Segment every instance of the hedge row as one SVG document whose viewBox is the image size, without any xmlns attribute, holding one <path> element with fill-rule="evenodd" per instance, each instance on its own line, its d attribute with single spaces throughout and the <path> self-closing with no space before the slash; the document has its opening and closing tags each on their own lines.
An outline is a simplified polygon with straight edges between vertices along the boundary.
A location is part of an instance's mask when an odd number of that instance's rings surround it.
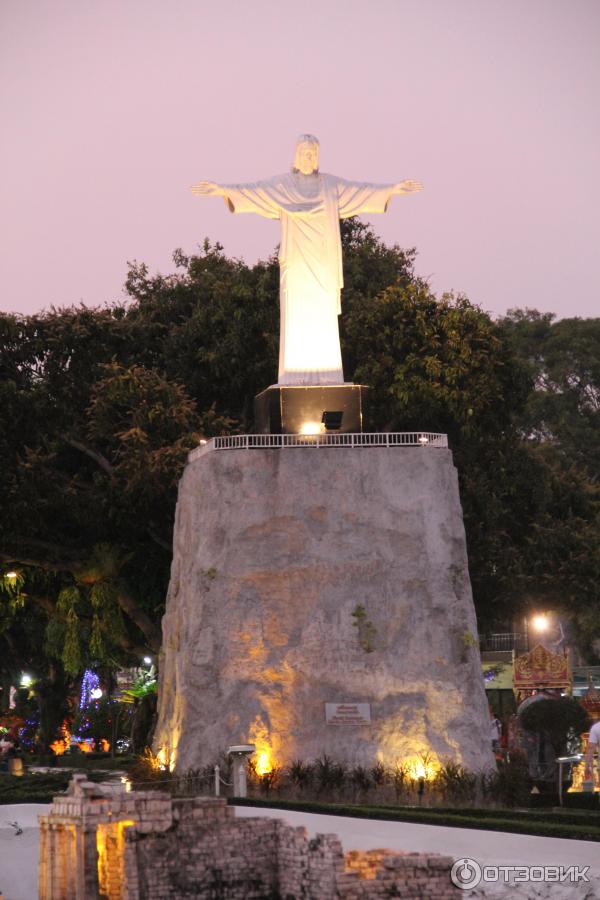
<svg viewBox="0 0 600 900">
<path fill-rule="evenodd" d="M 427 824 L 543 836 L 595 841 L 600 842 L 600 816 L 592 813 L 583 817 L 560 813 L 538 813 L 514 812 L 510 810 L 452 810 L 355 806 L 312 802 L 293 802 L 261 800 L 254 798 L 230 798 L 229 803 L 235 806 L 246 806 L 315 813 L 338 816 Z"/>
<path fill-rule="evenodd" d="M 27 803 L 51 803 L 55 796 L 65 791 L 72 777 L 73 772 L 58 772 L 28 774 L 17 776 L 6 774 L 0 774 L 0 805 Z M 86 771 L 86 776 L 89 780 L 96 781 L 106 780 L 106 774 Z"/>
</svg>

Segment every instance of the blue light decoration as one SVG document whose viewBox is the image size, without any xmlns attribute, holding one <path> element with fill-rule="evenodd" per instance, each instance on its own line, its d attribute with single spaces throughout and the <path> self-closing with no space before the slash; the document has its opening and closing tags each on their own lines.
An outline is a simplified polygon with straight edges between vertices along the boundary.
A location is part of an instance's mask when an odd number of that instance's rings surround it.
<svg viewBox="0 0 600 900">
<path fill-rule="evenodd" d="M 495 665 L 497 666 L 492 666 L 486 669 L 484 673 L 484 679 L 486 683 L 493 681 L 502 671 L 504 667 L 503 665 Z"/>
<path fill-rule="evenodd" d="M 39 718 L 29 718 L 25 720 L 25 725 L 18 730 L 18 736 L 19 742 L 22 748 L 33 753 L 35 746 L 35 738 L 37 730 L 39 726 Z"/>
<path fill-rule="evenodd" d="M 91 693 L 99 687 L 100 681 L 99 676 L 90 669 L 86 669 L 82 679 L 79 708 L 81 710 L 87 709 L 92 701 Z"/>
</svg>

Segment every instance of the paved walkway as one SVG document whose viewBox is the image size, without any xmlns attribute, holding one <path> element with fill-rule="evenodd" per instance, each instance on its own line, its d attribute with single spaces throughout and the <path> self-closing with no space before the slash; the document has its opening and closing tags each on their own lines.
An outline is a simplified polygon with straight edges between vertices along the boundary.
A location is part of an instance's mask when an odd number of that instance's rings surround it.
<svg viewBox="0 0 600 900">
<path fill-rule="evenodd" d="M 5 900 L 37 900 L 37 875 L 39 840 L 37 816 L 48 811 L 49 806 L 45 804 L 20 804 L 18 805 L 0 805 L 0 892 Z M 8 823 L 16 821 L 23 830 L 22 835 L 17 835 L 15 829 Z"/>
</svg>

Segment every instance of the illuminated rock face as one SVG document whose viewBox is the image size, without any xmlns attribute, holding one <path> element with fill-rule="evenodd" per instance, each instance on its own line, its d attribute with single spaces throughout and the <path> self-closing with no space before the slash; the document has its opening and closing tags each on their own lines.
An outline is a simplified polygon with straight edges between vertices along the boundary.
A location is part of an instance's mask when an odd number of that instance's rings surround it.
<svg viewBox="0 0 600 900">
<path fill-rule="evenodd" d="M 489 720 L 482 678 L 456 473 L 449 450 L 426 448 L 362 449 L 213 450 L 188 465 L 180 484 L 170 588 L 163 626 L 159 719 L 154 744 L 181 770 L 216 762 L 229 745 L 250 741 L 279 764 L 326 755 L 356 763 L 410 761 L 424 751 L 455 759 L 474 771 L 490 767 Z"/>
</svg>

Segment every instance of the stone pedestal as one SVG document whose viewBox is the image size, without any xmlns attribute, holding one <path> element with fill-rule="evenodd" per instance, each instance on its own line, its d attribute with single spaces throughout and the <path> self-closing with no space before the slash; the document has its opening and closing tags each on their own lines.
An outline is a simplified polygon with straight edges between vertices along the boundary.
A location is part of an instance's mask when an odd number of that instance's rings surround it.
<svg viewBox="0 0 600 900">
<path fill-rule="evenodd" d="M 273 385 L 256 396 L 254 402 L 255 432 L 261 434 L 359 433 L 363 431 L 364 404 L 368 389 L 365 385 L 345 384 L 329 386 L 283 386 Z"/>
<path fill-rule="evenodd" d="M 230 744 L 250 742 L 279 765 L 326 755 L 355 764 L 414 762 L 423 752 L 454 760 L 475 771 L 491 766 L 489 718 L 482 676 L 456 473 L 450 451 L 429 446 L 408 448 L 312 448 L 211 451 L 187 465 L 179 490 L 171 578 L 163 630 L 163 657 L 160 664 L 159 715 L 154 747 L 180 771 L 217 762 Z"/>
</svg>

